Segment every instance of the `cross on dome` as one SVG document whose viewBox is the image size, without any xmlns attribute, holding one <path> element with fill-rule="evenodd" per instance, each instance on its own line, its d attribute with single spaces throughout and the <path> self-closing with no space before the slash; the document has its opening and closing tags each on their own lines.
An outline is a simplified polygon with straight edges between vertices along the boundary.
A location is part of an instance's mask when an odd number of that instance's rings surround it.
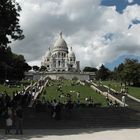
<svg viewBox="0 0 140 140">
<path fill-rule="evenodd" d="M 60 37 L 62 38 L 62 30 L 60 33 Z"/>
</svg>

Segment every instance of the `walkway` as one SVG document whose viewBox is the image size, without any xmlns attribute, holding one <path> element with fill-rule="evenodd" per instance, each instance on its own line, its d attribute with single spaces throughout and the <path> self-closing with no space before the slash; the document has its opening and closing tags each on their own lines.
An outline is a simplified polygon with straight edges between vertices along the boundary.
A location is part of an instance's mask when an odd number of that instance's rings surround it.
<svg viewBox="0 0 140 140">
<path fill-rule="evenodd" d="M 128 129 L 124 128 L 125 129 L 119 128 L 107 128 L 109 129 L 101 128 L 98 128 L 94 129 L 59 129 L 61 130 L 55 129 L 47 129 L 39 130 L 41 129 L 34 130 L 28 129 L 30 130 L 24 130 L 24 135 L 20 136 L 21 135 L 8 135 L 10 136 L 3 135 L 4 132 L 0 130 L 0 139 L 3 140 L 87 140 L 85 139 L 90 140 L 140 140 L 140 128 L 132 128 Z"/>
</svg>

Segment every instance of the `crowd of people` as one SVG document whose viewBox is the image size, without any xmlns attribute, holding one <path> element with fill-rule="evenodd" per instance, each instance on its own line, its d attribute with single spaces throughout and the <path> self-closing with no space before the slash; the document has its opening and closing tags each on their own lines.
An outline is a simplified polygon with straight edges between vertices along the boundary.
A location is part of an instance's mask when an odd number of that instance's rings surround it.
<svg viewBox="0 0 140 140">
<path fill-rule="evenodd" d="M 70 119 L 71 113 L 73 108 L 76 107 L 76 104 L 70 100 L 68 101 L 64 104 L 60 102 L 61 101 L 55 99 L 50 101 L 42 102 L 40 101 L 42 100 L 37 99 L 34 104 L 33 106 L 36 112 L 43 112 L 47 110 L 50 112 L 50 116 L 52 119 L 59 120 L 61 119 L 61 112 L 65 112 L 65 117 Z"/>
<path fill-rule="evenodd" d="M 0 93 L 0 117 L 5 119 L 5 134 L 10 134 L 11 132 L 10 133 L 11 128 L 15 128 L 15 134 L 21 134 L 23 133 L 22 130 L 23 112 L 23 107 L 27 106 L 29 103 L 31 96 L 30 94 L 26 92 L 26 93 L 23 94 L 23 92 L 14 92 L 12 97 L 8 95 L 6 91 L 4 93 Z"/>
<path fill-rule="evenodd" d="M 57 84 L 57 89 L 56 89 L 59 94 L 59 96 L 57 100 L 55 99 L 51 101 L 46 100 L 44 96 L 42 96 L 42 101 L 39 99 L 41 99 L 40 96 L 42 95 L 38 95 L 36 99 L 34 98 L 37 92 L 40 91 L 41 87 L 44 86 L 44 85 L 46 81 L 44 80 L 40 80 L 34 84 L 31 84 L 28 89 L 24 90 L 20 92 L 13 92 L 12 96 L 8 95 L 8 94 L 6 91 L 2 93 L 0 93 L 0 117 L 6 118 L 5 119 L 5 134 L 10 134 L 11 132 L 10 130 L 14 128 L 15 128 L 15 134 L 23 134 L 22 126 L 23 120 L 23 110 L 25 107 L 29 107 L 29 106 L 33 100 L 33 106 L 37 112 L 38 111 L 39 111 L 43 108 L 41 107 L 49 108 L 50 110 L 50 114 L 52 119 L 56 119 L 57 120 L 61 119 L 61 113 L 62 109 L 66 111 L 65 114 L 67 118 L 70 118 L 73 108 L 82 107 L 99 107 L 102 105 L 99 103 L 94 103 L 92 98 L 91 97 L 87 97 L 83 100 L 85 100 L 85 103 L 81 103 L 80 91 L 76 93 L 77 99 L 76 101 L 72 101 L 72 96 L 71 92 L 76 92 L 74 91 L 70 91 L 70 93 L 64 94 L 62 88 L 62 82 Z M 108 106 L 113 106 L 114 104 L 109 98 L 106 98 L 106 99 Z M 60 102 L 61 98 L 66 98 L 66 102 L 64 103 Z M 49 81 L 47 86 L 54 86 L 53 83 L 50 82 L 49 84 Z M 115 107 L 119 106 L 117 102 L 115 102 L 115 106 Z"/>
<path fill-rule="evenodd" d="M 43 85 L 45 81 L 44 80 L 40 80 L 34 84 L 31 83 L 28 87 L 29 88 L 24 89 L 21 91 L 20 92 L 16 91 L 12 93 L 12 96 L 8 94 L 6 90 L 5 91 L 0 93 L 0 118 L 4 118 L 5 120 L 5 134 L 10 134 L 11 132 L 10 133 L 11 128 L 15 128 L 15 134 L 21 134 L 23 133 L 22 129 L 23 113 L 23 109 L 29 106 L 34 99 L 34 98 L 36 94 L 41 88 Z"/>
</svg>

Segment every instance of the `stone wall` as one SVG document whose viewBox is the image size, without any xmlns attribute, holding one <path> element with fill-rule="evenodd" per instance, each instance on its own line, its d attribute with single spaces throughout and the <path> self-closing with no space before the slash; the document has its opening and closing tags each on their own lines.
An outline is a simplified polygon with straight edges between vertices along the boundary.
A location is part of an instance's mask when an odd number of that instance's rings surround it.
<svg viewBox="0 0 140 140">
<path fill-rule="evenodd" d="M 90 76 L 88 73 L 78 73 L 74 72 L 76 73 L 72 72 L 61 72 L 63 73 L 59 72 L 50 72 L 42 73 L 44 72 L 40 73 L 42 72 L 36 72 L 38 73 L 33 73 L 32 75 L 32 79 L 35 80 L 39 80 L 42 76 L 42 78 L 48 76 L 46 77 L 50 77 L 52 79 L 59 79 L 59 77 L 65 77 L 63 78 L 72 80 L 73 78 L 77 78 L 77 79 L 82 81 L 85 80 L 89 80 Z M 29 75 L 26 75 L 27 79 L 28 77 L 27 76 Z M 31 78 L 31 73 L 30 76 Z"/>
</svg>

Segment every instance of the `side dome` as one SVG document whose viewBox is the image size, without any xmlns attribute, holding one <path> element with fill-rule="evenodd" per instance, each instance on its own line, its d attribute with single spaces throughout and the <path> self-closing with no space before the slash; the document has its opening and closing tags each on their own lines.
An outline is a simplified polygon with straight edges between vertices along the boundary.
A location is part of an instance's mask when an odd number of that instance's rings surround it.
<svg viewBox="0 0 140 140">
<path fill-rule="evenodd" d="M 47 58 L 51 56 L 51 52 L 49 47 L 49 50 L 46 52 L 45 57 Z"/>
<path fill-rule="evenodd" d="M 56 41 L 54 45 L 53 52 L 56 51 L 64 51 L 68 52 L 68 49 L 66 41 L 64 40 L 62 36 L 62 32 L 61 32 L 59 37 L 57 41 Z"/>
<path fill-rule="evenodd" d="M 75 54 L 72 50 L 72 46 L 71 49 L 68 54 L 68 57 L 71 58 L 75 58 Z"/>
</svg>

